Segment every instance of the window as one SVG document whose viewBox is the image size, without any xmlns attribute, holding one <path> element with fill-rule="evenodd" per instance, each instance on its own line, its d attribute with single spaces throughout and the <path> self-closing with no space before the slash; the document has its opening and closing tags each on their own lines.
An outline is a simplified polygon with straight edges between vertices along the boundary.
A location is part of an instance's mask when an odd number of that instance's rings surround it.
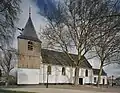
<svg viewBox="0 0 120 93">
<path fill-rule="evenodd" d="M 94 77 L 94 83 L 96 83 L 97 79 L 98 78 Z"/>
<path fill-rule="evenodd" d="M 33 50 L 33 42 L 29 41 L 28 42 L 28 50 L 32 50 L 31 51 Z"/>
<path fill-rule="evenodd" d="M 88 70 L 85 71 L 85 76 L 88 77 Z"/>
<path fill-rule="evenodd" d="M 105 79 L 103 79 L 103 85 L 105 85 Z"/>
<path fill-rule="evenodd" d="M 63 75 L 67 74 L 65 72 L 65 67 L 63 67 L 62 70 L 62 75 Z"/>
<path fill-rule="evenodd" d="M 0 77 L 2 77 L 2 70 L 0 68 Z"/>
<path fill-rule="evenodd" d="M 51 72 L 51 66 L 48 66 L 47 68 L 47 72 L 50 76 Z"/>
</svg>

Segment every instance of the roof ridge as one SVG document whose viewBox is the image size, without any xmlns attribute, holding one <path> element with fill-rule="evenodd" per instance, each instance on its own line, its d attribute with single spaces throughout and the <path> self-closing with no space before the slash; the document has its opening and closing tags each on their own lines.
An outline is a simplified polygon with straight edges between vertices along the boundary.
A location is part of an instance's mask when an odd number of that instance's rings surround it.
<svg viewBox="0 0 120 93">
<path fill-rule="evenodd" d="M 55 52 L 64 53 L 62 51 L 58 51 L 47 49 L 43 48 L 41 49 L 46 50 Z M 77 56 L 77 54 L 75 54 L 69 53 L 69 54 Z"/>
</svg>

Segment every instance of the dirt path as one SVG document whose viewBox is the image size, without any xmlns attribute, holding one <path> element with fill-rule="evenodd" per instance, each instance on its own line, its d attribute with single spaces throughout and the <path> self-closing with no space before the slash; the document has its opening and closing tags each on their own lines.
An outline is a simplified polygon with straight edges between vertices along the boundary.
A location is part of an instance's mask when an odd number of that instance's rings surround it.
<svg viewBox="0 0 120 93">
<path fill-rule="evenodd" d="M 33 92 L 42 93 L 120 93 L 120 86 L 118 87 L 119 86 L 105 88 L 105 87 L 98 88 L 94 86 L 84 85 L 86 86 L 81 86 L 77 85 L 79 86 L 67 85 L 49 85 L 49 89 L 48 87 L 47 89 L 45 85 L 31 85 L 27 86 L 23 85 L 25 86 L 16 86 L 13 88 L 14 87 L 10 88 L 3 88 L 6 89 L 12 90 L 23 91 Z"/>
<path fill-rule="evenodd" d="M 72 90 L 72 89 L 57 89 L 57 88 L 7 88 L 8 90 L 16 90 L 16 91 L 28 91 L 28 92 L 36 92 L 36 93 L 118 93 L 118 92 L 96 92 L 96 91 L 89 91 L 89 90 Z M 120 93 L 120 92 L 119 93 Z"/>
</svg>

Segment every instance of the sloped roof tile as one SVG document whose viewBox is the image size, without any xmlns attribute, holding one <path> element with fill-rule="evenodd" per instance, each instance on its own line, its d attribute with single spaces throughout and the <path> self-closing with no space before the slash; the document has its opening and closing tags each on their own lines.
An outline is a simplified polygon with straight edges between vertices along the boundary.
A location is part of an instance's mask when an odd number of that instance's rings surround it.
<svg viewBox="0 0 120 93">
<path fill-rule="evenodd" d="M 93 73 L 94 75 L 98 75 L 100 70 L 101 69 L 93 69 Z M 101 75 L 106 76 L 107 76 L 107 75 L 103 69 L 102 68 L 102 72 Z"/>
<path fill-rule="evenodd" d="M 62 52 L 53 51 L 53 50 L 42 49 L 41 52 L 42 57 L 43 61 L 43 63 L 55 65 L 70 66 L 74 67 L 75 66 L 74 62 L 71 61 L 67 55 L 66 55 Z M 83 62 L 82 60 L 80 67 L 87 68 L 92 68 L 92 67 L 85 57 L 81 57 L 83 58 Z M 77 61 L 77 55 L 73 54 L 70 54 L 73 59 Z"/>
</svg>

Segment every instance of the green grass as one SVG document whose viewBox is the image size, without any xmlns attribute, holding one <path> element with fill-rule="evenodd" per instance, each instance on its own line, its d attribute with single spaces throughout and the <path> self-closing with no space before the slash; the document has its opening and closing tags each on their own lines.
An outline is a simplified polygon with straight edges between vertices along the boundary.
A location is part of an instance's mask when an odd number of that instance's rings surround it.
<svg viewBox="0 0 120 93">
<path fill-rule="evenodd" d="M 20 91 L 16 91 L 8 90 L 0 89 L 0 93 L 36 93 L 34 92 L 28 92 Z"/>
</svg>

